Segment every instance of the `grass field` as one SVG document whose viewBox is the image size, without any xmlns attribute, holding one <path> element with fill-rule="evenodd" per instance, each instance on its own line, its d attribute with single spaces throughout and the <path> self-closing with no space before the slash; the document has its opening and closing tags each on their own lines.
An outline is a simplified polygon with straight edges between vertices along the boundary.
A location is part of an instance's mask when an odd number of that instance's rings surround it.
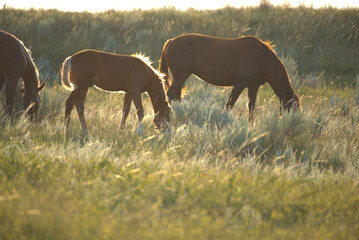
<svg viewBox="0 0 359 240">
<path fill-rule="evenodd" d="M 313 9 L 301 8 L 288 10 L 280 8 L 258 9 L 225 9 L 213 11 L 177 11 L 173 9 L 95 14 L 34 10 L 25 11 L 3 8 L 0 12 L 0 23 L 19 27 L 12 32 L 22 32 L 25 44 L 30 41 L 41 73 L 41 80 L 50 83 L 41 94 L 42 103 L 38 124 L 30 124 L 23 115 L 21 105 L 17 103 L 17 113 L 12 122 L 5 117 L 4 107 L 0 109 L 0 239 L 324 239 L 357 239 L 359 235 L 359 73 L 358 56 L 359 10 Z M 264 26 L 266 21 L 262 11 L 270 11 L 281 19 L 291 19 L 297 16 L 312 14 L 313 18 L 324 18 L 318 24 L 323 36 L 330 35 L 325 14 L 335 12 L 332 18 L 343 19 L 344 27 L 333 26 L 331 30 L 345 32 L 348 24 L 353 26 L 349 43 L 338 46 L 333 42 L 319 43 L 323 48 L 322 53 L 345 52 L 338 58 L 354 60 L 347 65 L 327 67 L 331 55 L 321 56 L 321 60 L 309 53 L 300 53 L 301 40 L 291 48 L 289 43 L 280 45 L 287 40 L 278 37 L 276 50 L 283 60 L 293 81 L 294 88 L 302 100 L 303 112 L 278 114 L 279 102 L 269 86 L 261 87 L 258 95 L 254 123 L 247 121 L 247 92 L 242 93 L 232 110 L 225 110 L 224 106 L 231 89 L 209 86 L 192 76 L 187 83 L 187 94 L 180 103 L 173 103 L 172 124 L 166 133 L 157 133 L 152 123 L 153 111 L 148 97 L 143 94 L 145 113 L 144 136 L 138 136 L 135 112 L 132 108 L 125 132 L 118 132 L 124 94 L 110 94 L 91 87 L 85 105 L 85 114 L 89 129 L 89 135 L 82 135 L 78 116 L 73 112 L 69 133 L 65 136 L 63 126 L 64 103 L 69 93 L 60 86 L 57 71 L 63 58 L 85 46 L 98 49 L 101 43 L 91 42 L 97 32 L 87 29 L 87 35 L 70 28 L 71 36 L 78 35 L 70 50 L 64 50 L 67 43 L 59 40 L 59 47 L 53 49 L 47 46 L 46 35 L 34 34 L 22 27 L 23 22 L 14 20 L 31 15 L 30 22 L 36 22 L 44 16 L 54 18 L 54 26 L 63 27 L 72 25 L 56 25 L 58 21 L 79 21 L 78 29 L 89 19 L 88 26 L 94 26 L 96 22 L 117 20 L 131 26 L 132 14 L 141 19 L 163 17 L 161 24 L 169 18 L 192 19 L 188 24 L 205 23 L 204 29 L 214 30 L 218 22 L 196 18 L 202 14 L 217 15 L 224 11 L 223 24 L 231 22 L 237 11 L 251 20 L 258 19 L 257 26 Z M 157 61 L 163 43 L 156 45 L 145 45 L 129 44 L 120 49 L 132 53 L 137 46 L 143 52 L 148 48 L 153 60 Z M 250 28 L 262 36 L 276 31 L 276 24 L 271 28 Z M 182 33 L 183 29 L 169 27 L 180 23 L 169 23 L 168 32 L 162 37 Z M 107 30 L 113 34 L 114 45 L 124 40 L 116 37 L 116 31 Z M 143 25 L 134 25 L 133 32 L 141 32 Z M 44 36 L 44 45 L 35 42 Z M 288 20 L 286 29 L 294 28 Z M 145 35 L 137 39 L 148 39 Z M 103 37 L 108 42 L 111 38 Z"/>
</svg>

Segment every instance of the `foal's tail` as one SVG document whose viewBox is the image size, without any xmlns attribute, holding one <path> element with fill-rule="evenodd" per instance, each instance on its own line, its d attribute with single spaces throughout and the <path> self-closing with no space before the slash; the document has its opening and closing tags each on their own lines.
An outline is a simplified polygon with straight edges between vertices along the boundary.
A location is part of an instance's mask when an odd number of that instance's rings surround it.
<svg viewBox="0 0 359 240">
<path fill-rule="evenodd" d="M 164 81 L 165 87 L 167 92 L 170 86 L 170 78 L 167 64 L 165 58 L 165 53 L 170 42 L 172 42 L 172 39 L 168 39 L 170 40 L 167 40 L 163 47 L 162 53 L 161 56 L 159 65 L 160 71 L 161 72 L 164 74 L 165 74 Z"/>
<path fill-rule="evenodd" d="M 61 74 L 62 84 L 65 89 L 70 91 L 74 91 L 75 89 L 74 85 L 71 82 L 70 74 L 71 72 L 71 68 L 72 56 L 66 58 L 62 65 L 62 69 Z"/>
</svg>

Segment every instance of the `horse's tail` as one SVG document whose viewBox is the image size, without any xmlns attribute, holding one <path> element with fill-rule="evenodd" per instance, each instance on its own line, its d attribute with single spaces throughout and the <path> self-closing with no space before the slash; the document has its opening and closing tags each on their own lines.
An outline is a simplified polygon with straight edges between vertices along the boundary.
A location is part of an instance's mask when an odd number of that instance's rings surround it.
<svg viewBox="0 0 359 240">
<path fill-rule="evenodd" d="M 70 91 L 74 91 L 75 90 L 75 86 L 71 82 L 71 76 L 70 78 L 71 68 L 72 56 L 66 58 L 62 65 L 62 69 L 61 74 L 62 84 L 65 89 Z"/>
<path fill-rule="evenodd" d="M 162 53 L 161 56 L 159 65 L 160 73 L 161 71 L 164 75 L 165 74 L 164 81 L 165 87 L 167 92 L 170 86 L 170 78 L 167 64 L 165 58 L 165 53 L 170 42 L 172 42 L 172 39 L 168 39 L 170 40 L 167 40 L 163 47 Z"/>
</svg>

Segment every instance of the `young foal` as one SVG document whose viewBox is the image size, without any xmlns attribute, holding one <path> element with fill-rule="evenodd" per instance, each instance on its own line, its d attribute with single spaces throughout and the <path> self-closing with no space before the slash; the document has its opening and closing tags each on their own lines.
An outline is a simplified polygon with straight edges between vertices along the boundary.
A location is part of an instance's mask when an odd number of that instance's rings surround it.
<svg viewBox="0 0 359 240">
<path fill-rule="evenodd" d="M 75 105 L 78 114 L 83 132 L 87 133 L 87 128 L 84 115 L 84 102 L 89 87 L 94 85 L 99 88 L 108 91 L 124 91 L 125 95 L 122 118 L 120 126 L 120 130 L 124 128 L 126 120 L 130 110 L 132 100 L 136 106 L 139 125 L 138 132 L 142 135 L 142 122 L 144 114 L 141 97 L 141 93 L 146 92 L 148 93 L 153 106 L 155 115 L 154 124 L 158 129 L 163 130 L 167 127 L 167 122 L 169 121 L 171 109 L 167 100 L 163 84 L 162 75 L 152 68 L 149 59 L 139 55 L 126 56 L 126 55 L 113 54 L 92 50 L 84 50 L 66 58 L 62 66 L 62 85 L 68 90 L 72 91 L 66 102 L 65 117 L 66 132 L 67 131 L 70 119 L 70 113 Z"/>
<path fill-rule="evenodd" d="M 166 74 L 165 83 L 168 97 L 172 100 L 181 100 L 181 91 L 187 78 L 193 73 L 204 81 L 217 86 L 234 86 L 226 104 L 226 108 L 232 108 L 242 91 L 248 87 L 249 105 L 249 119 L 252 119 L 257 92 L 260 86 L 266 83 L 270 85 L 286 109 L 295 109 L 300 107 L 300 102 L 291 85 L 290 80 L 285 67 L 281 61 L 269 45 L 254 37 L 245 37 L 233 39 L 227 39 L 195 34 L 185 34 L 169 40 L 164 44 L 160 62 L 160 71 Z M 172 85 L 169 79 L 169 70 L 172 74 Z"/>
<path fill-rule="evenodd" d="M 23 94 L 23 104 L 31 120 L 36 119 L 37 112 L 39 108 L 40 102 L 39 92 L 45 87 L 45 83 L 40 85 L 37 69 L 31 57 L 30 49 L 29 51 L 21 41 L 14 36 L 4 31 L 0 31 L 0 91 L 5 83 L 6 87 L 6 110 L 8 115 L 10 116 L 13 110 L 15 93 L 19 79 L 22 78 L 24 83 L 24 88 L 20 89 Z"/>
</svg>

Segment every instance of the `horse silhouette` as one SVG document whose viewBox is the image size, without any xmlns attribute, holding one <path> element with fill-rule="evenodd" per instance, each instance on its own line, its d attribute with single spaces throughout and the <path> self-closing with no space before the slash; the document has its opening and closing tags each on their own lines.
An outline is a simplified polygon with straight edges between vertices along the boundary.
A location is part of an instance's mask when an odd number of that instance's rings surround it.
<svg viewBox="0 0 359 240">
<path fill-rule="evenodd" d="M 300 108 L 300 102 L 298 97 L 291 86 L 291 82 L 285 67 L 270 45 L 254 37 L 249 36 L 232 39 L 228 39 L 196 34 L 185 34 L 169 40 L 164 45 L 160 61 L 160 71 L 165 74 L 165 86 L 170 100 L 181 100 L 181 91 L 187 78 L 192 74 L 194 74 L 205 82 L 218 86 L 234 86 L 226 104 L 226 108 L 232 108 L 239 96 L 245 88 L 248 88 L 249 104 L 249 119 L 253 119 L 253 114 L 258 88 L 267 82 L 272 88 L 279 99 L 281 104 L 287 110 Z M 171 79 L 169 72 L 173 75 Z"/>
</svg>

